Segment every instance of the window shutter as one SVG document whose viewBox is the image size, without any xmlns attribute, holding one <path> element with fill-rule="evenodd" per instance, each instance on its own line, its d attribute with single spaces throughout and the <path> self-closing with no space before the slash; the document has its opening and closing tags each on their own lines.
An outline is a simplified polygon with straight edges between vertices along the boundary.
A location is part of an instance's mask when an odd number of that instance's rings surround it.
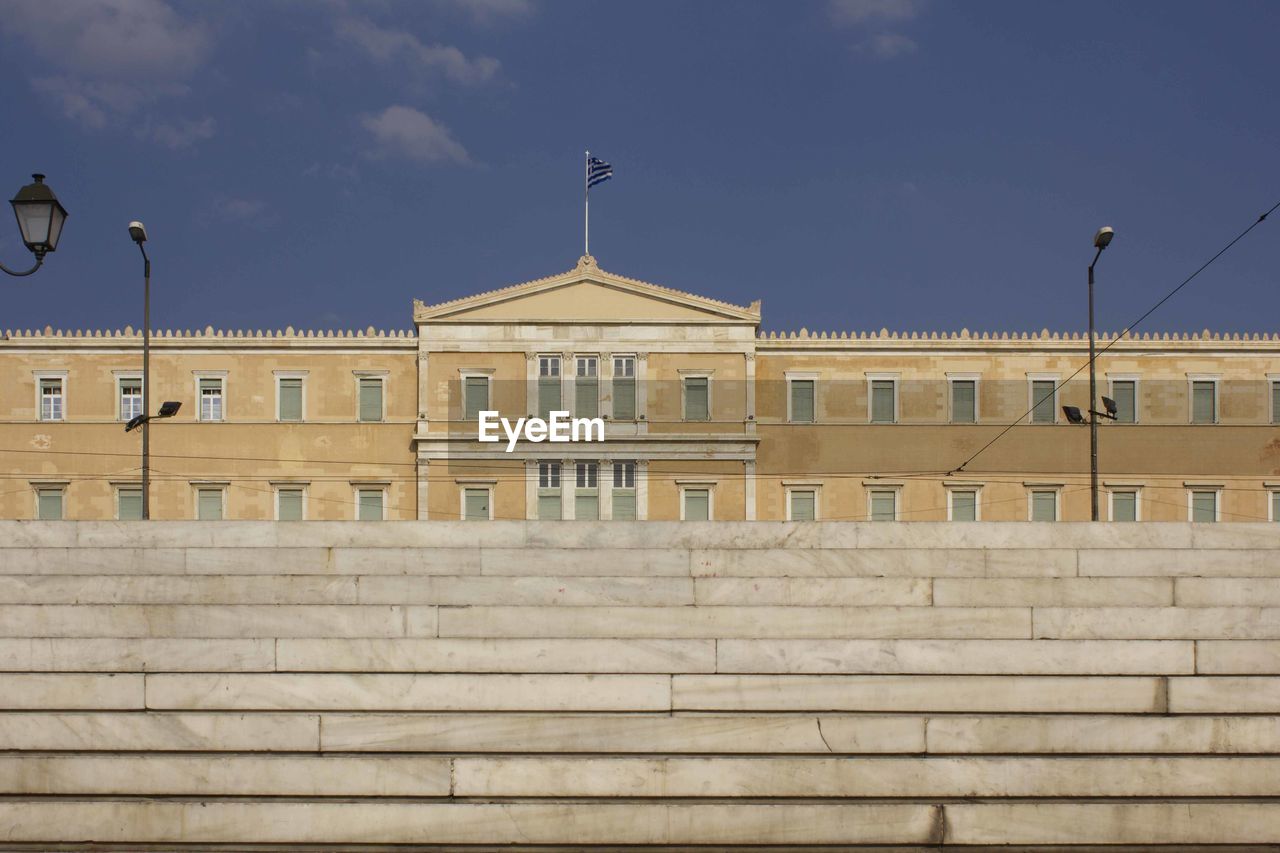
<svg viewBox="0 0 1280 853">
<path fill-rule="evenodd" d="M 1272 391 L 1272 403 L 1271 408 L 1272 412 L 1271 417 L 1272 422 L 1280 424 L 1280 381 L 1272 383 L 1271 387 Z"/>
<path fill-rule="evenodd" d="M 222 508 L 222 489 L 199 489 L 197 493 L 197 519 L 202 520 L 222 520 L 223 515 Z"/>
<path fill-rule="evenodd" d="M 1112 385 L 1113 398 L 1117 406 L 1116 421 L 1122 423 L 1136 423 L 1136 384 L 1132 381 L 1116 381 Z"/>
<path fill-rule="evenodd" d="M 279 421 L 301 421 L 303 416 L 302 411 L 302 378 L 280 378 L 279 383 Z"/>
<path fill-rule="evenodd" d="M 117 501 L 117 511 L 119 520 L 142 520 L 142 494 L 141 489 L 131 488 L 123 488 L 118 490 Z"/>
<path fill-rule="evenodd" d="M 378 521 L 383 520 L 383 502 L 384 494 L 382 490 L 374 489 L 361 489 L 358 494 L 359 512 L 359 521 Z"/>
<path fill-rule="evenodd" d="M 1192 494 L 1192 522 L 1213 522 L 1217 520 L 1217 493 L 1213 491 L 1199 491 Z"/>
<path fill-rule="evenodd" d="M 599 391 L 598 378 L 594 376 L 586 377 L 581 376 L 575 378 L 575 416 L 581 418 L 594 418 L 599 416 Z"/>
<path fill-rule="evenodd" d="M 599 516 L 599 508 L 598 495 L 593 492 L 591 493 L 580 493 L 575 496 L 575 519 L 580 520 L 598 520 Z"/>
<path fill-rule="evenodd" d="M 1121 522 L 1132 522 L 1137 520 L 1137 497 L 1136 492 L 1128 491 L 1117 491 L 1111 493 L 1112 509 L 1112 521 Z"/>
<path fill-rule="evenodd" d="M 684 495 L 685 521 L 705 521 L 710 519 L 710 499 L 709 490 L 703 489 L 686 489 Z"/>
<path fill-rule="evenodd" d="M 796 422 L 811 422 L 815 421 L 814 412 L 814 380 L 792 380 L 790 384 L 791 388 L 791 421 Z"/>
<path fill-rule="evenodd" d="M 872 380 L 872 406 L 871 419 L 873 423 L 893 423 L 895 419 L 894 392 L 894 380 Z"/>
<path fill-rule="evenodd" d="M 1271 493 L 1272 515 L 1272 520 L 1275 522 L 1280 522 L 1280 491 Z"/>
<path fill-rule="evenodd" d="M 896 493 L 892 491 L 872 491 L 871 496 L 871 521 L 896 521 Z"/>
<path fill-rule="evenodd" d="M 1211 381 L 1194 381 L 1193 386 L 1193 423 L 1214 423 L 1216 419 L 1215 404 L 1215 383 Z"/>
<path fill-rule="evenodd" d="M 464 399 L 464 420 L 478 419 L 480 411 L 489 410 L 489 381 L 487 377 L 479 377 L 469 376 L 465 378 Z"/>
<path fill-rule="evenodd" d="M 636 498 L 634 492 L 615 490 L 612 497 L 612 519 L 617 520 L 636 520 Z"/>
<path fill-rule="evenodd" d="M 815 492 L 807 490 L 790 491 L 790 513 L 792 521 L 813 521 L 815 517 Z"/>
<path fill-rule="evenodd" d="M 976 383 L 971 380 L 956 380 L 951 382 L 952 398 L 952 423 L 976 423 Z"/>
<path fill-rule="evenodd" d="M 969 490 L 951 490 L 951 521 L 976 521 L 977 509 L 977 492 Z"/>
<path fill-rule="evenodd" d="M 38 519 L 43 520 L 63 520 L 63 492 L 59 489 L 41 489 L 38 493 Z"/>
<path fill-rule="evenodd" d="M 1035 380 L 1032 384 L 1033 409 L 1031 419 L 1032 423 L 1056 423 L 1056 418 L 1054 403 L 1054 390 L 1057 384 L 1055 380 Z"/>
<path fill-rule="evenodd" d="M 561 497 L 558 491 L 553 494 L 539 494 L 537 504 L 537 514 L 539 520 L 558 520 L 562 519 Z"/>
<path fill-rule="evenodd" d="M 383 381 L 375 378 L 361 378 L 359 384 L 359 408 L 358 417 L 360 421 L 369 422 L 381 421 L 383 413 Z"/>
<path fill-rule="evenodd" d="M 632 420 L 636 419 L 635 394 L 636 386 L 634 377 L 615 377 L 613 381 L 613 419 L 618 420 Z"/>
<path fill-rule="evenodd" d="M 489 489 L 468 488 L 464 492 L 465 520 L 480 520 L 485 521 L 489 520 Z"/>
<path fill-rule="evenodd" d="M 299 489 L 279 489 L 278 494 L 278 516 L 280 521 L 303 521 L 303 491 Z"/>
<path fill-rule="evenodd" d="M 562 410 L 561 398 L 562 399 L 560 376 L 546 376 L 539 378 L 538 387 L 538 415 L 544 419 L 548 419 L 552 411 Z"/>
<path fill-rule="evenodd" d="M 685 386 L 685 421 L 709 420 L 708 393 L 708 379 L 704 377 L 687 377 L 684 382 Z"/>
<path fill-rule="evenodd" d="M 1032 521 L 1056 521 L 1057 517 L 1056 510 L 1057 493 L 1053 491 L 1035 491 L 1032 495 Z"/>
</svg>

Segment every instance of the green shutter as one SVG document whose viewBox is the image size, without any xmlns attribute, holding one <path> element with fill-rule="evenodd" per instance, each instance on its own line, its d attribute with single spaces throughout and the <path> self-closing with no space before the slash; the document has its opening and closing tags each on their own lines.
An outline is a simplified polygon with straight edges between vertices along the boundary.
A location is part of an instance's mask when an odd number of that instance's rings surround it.
<svg viewBox="0 0 1280 853">
<path fill-rule="evenodd" d="M 1122 423 L 1136 423 L 1136 384 L 1131 380 L 1112 382 L 1112 394 L 1117 408 L 1116 421 Z"/>
<path fill-rule="evenodd" d="M 1211 381 L 1194 381 L 1193 386 L 1193 404 L 1192 419 L 1194 423 L 1214 423 L 1216 419 L 1215 402 L 1215 383 Z"/>
<path fill-rule="evenodd" d="M 873 380 L 871 389 L 872 399 L 871 422 L 876 423 L 891 423 L 895 422 L 894 387 L 896 383 L 892 380 Z"/>
<path fill-rule="evenodd" d="M 467 376 L 465 380 L 464 393 L 464 420 L 478 419 L 480 411 L 489 410 L 489 381 L 487 377 Z"/>
<path fill-rule="evenodd" d="M 1053 491 L 1045 491 L 1033 491 L 1032 496 L 1032 521 L 1057 521 L 1057 493 Z"/>
<path fill-rule="evenodd" d="M 872 491 L 870 499 L 871 521 L 896 521 L 896 491 Z"/>
<path fill-rule="evenodd" d="M 138 488 L 120 488 L 117 494 L 117 514 L 119 520 L 142 520 L 142 491 Z"/>
<path fill-rule="evenodd" d="M 303 491 L 299 489 L 279 489 L 278 494 L 278 520 L 283 521 L 303 521 Z"/>
<path fill-rule="evenodd" d="M 694 421 L 709 420 L 708 394 L 708 377 L 688 377 L 684 379 L 685 395 L 685 420 Z"/>
<path fill-rule="evenodd" d="M 553 493 L 546 491 L 539 494 L 537 501 L 537 516 L 539 520 L 560 520 L 562 516 L 561 496 L 558 490 Z"/>
<path fill-rule="evenodd" d="M 626 491 L 614 490 L 612 497 L 612 519 L 617 520 L 636 520 L 636 497 L 634 491 Z"/>
<path fill-rule="evenodd" d="M 197 493 L 197 519 L 202 520 L 223 520 L 223 495 L 221 489 L 199 489 Z"/>
<path fill-rule="evenodd" d="M 1213 491 L 1198 491 L 1192 493 L 1192 522 L 1213 522 L 1217 520 L 1217 493 Z"/>
<path fill-rule="evenodd" d="M 977 521 L 977 491 L 965 490 L 951 490 L 951 521 Z"/>
<path fill-rule="evenodd" d="M 1033 407 L 1031 423 L 1056 423 L 1056 417 L 1054 405 L 1054 391 L 1057 384 L 1055 380 L 1034 380 L 1032 384 L 1032 391 Z"/>
<path fill-rule="evenodd" d="M 1271 387 L 1272 391 L 1271 417 L 1272 423 L 1280 424 L 1280 381 L 1272 383 Z"/>
<path fill-rule="evenodd" d="M 636 416 L 636 383 L 633 377 L 613 379 L 613 419 L 618 420 L 634 420 Z"/>
<path fill-rule="evenodd" d="M 790 516 L 792 521 L 812 521 L 816 519 L 815 504 L 815 492 L 810 490 L 799 490 L 790 492 Z"/>
<path fill-rule="evenodd" d="M 684 493 L 684 521 L 705 521 L 710 520 L 710 492 L 706 489 L 687 489 Z"/>
<path fill-rule="evenodd" d="M 63 520 L 63 491 L 59 489 L 39 489 L 38 494 L 38 519 L 43 520 Z"/>
<path fill-rule="evenodd" d="M 539 377 L 538 386 L 538 416 L 544 419 L 548 419 L 552 411 L 562 410 L 561 397 L 561 381 L 559 376 Z"/>
<path fill-rule="evenodd" d="M 594 491 L 587 492 L 579 491 L 575 496 L 575 520 L 599 520 L 599 502 L 598 493 Z"/>
<path fill-rule="evenodd" d="M 811 422 L 815 421 L 814 412 L 814 398 L 815 384 L 813 380 L 792 380 L 790 384 L 791 394 L 791 421 L 796 422 Z"/>
<path fill-rule="evenodd" d="M 359 382 L 359 409 L 358 416 L 360 421 L 369 422 L 374 422 L 382 420 L 383 414 L 383 383 L 381 379 L 371 378 L 362 378 Z"/>
<path fill-rule="evenodd" d="M 1137 521 L 1137 493 L 1132 491 L 1116 491 L 1111 493 L 1112 511 L 1112 521 L 1119 522 L 1132 522 Z"/>
<path fill-rule="evenodd" d="M 364 521 L 380 521 L 384 519 L 383 508 L 384 492 L 379 489 L 361 489 L 358 494 L 359 520 Z"/>
<path fill-rule="evenodd" d="M 278 380 L 279 406 L 279 421 L 301 421 L 303 417 L 302 394 L 302 378 L 282 378 Z"/>
<path fill-rule="evenodd" d="M 470 521 L 474 520 L 487 521 L 490 517 L 490 494 L 488 489 L 467 488 L 464 493 L 464 508 L 465 520 Z"/>
<path fill-rule="evenodd" d="M 1271 493 L 1272 522 L 1280 522 L 1280 491 Z"/>
<path fill-rule="evenodd" d="M 575 416 L 581 418 L 594 418 L 599 416 L 599 392 L 598 377 L 575 377 Z"/>
<path fill-rule="evenodd" d="M 951 382 L 952 402 L 951 419 L 953 423 L 976 423 L 976 383 L 971 380 L 956 380 Z"/>
</svg>

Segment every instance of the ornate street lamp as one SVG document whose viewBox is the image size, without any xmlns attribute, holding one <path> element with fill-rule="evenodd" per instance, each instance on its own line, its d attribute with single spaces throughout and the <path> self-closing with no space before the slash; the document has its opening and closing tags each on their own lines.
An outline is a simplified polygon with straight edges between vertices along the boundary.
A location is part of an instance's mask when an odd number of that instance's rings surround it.
<svg viewBox="0 0 1280 853">
<path fill-rule="evenodd" d="M 12 276 L 28 276 L 41 267 L 45 254 L 55 250 L 68 213 L 59 202 L 50 187 L 44 183 L 44 174 L 33 174 L 34 182 L 21 188 L 11 202 L 21 233 L 24 244 L 35 255 L 36 261 L 32 268 L 23 272 L 16 272 L 0 264 L 0 269 Z"/>
</svg>

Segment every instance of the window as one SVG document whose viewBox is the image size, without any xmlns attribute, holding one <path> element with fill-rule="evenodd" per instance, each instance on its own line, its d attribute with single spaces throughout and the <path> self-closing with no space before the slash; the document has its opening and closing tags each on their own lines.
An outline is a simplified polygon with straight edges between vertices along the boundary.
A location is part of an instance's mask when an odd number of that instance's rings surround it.
<svg viewBox="0 0 1280 853">
<path fill-rule="evenodd" d="M 1280 522 L 1280 491 L 1273 491 L 1270 495 L 1270 509 L 1271 521 L 1276 522 Z"/>
<path fill-rule="evenodd" d="M 599 516 L 598 475 L 598 462 L 579 462 L 575 464 L 576 474 L 575 509 L 574 518 L 580 520 L 597 520 Z"/>
<path fill-rule="evenodd" d="M 817 494 L 815 489 L 789 489 L 788 494 L 788 521 L 812 521 L 816 519 L 817 507 Z"/>
<path fill-rule="evenodd" d="M 1280 424 L 1280 380 L 1275 380 L 1271 382 L 1271 422 Z"/>
<path fill-rule="evenodd" d="M 59 377 L 41 377 L 39 381 L 40 404 L 39 413 L 39 419 L 43 421 L 61 421 L 65 418 L 63 388 L 63 379 Z"/>
<path fill-rule="evenodd" d="M 470 521 L 487 521 L 492 519 L 491 510 L 492 506 L 491 497 L 491 489 L 487 487 L 464 487 L 463 492 L 463 520 Z"/>
<path fill-rule="evenodd" d="M 1119 423 L 1136 423 L 1137 384 L 1134 379 L 1111 380 L 1111 396 L 1117 407 L 1115 421 Z"/>
<path fill-rule="evenodd" d="M 120 377 L 118 381 L 118 416 L 121 421 L 129 421 L 143 413 L 143 392 L 141 379 L 137 377 Z"/>
<path fill-rule="evenodd" d="M 598 358 L 594 356 L 580 356 L 575 359 L 574 415 L 581 418 L 594 418 L 599 416 L 599 393 Z"/>
<path fill-rule="evenodd" d="M 616 356 L 613 360 L 613 419 L 618 420 L 636 420 L 636 359 L 632 356 Z"/>
<path fill-rule="evenodd" d="M 357 491 L 357 520 L 364 521 L 382 521 L 385 517 L 385 489 L 375 487 L 359 487 Z"/>
<path fill-rule="evenodd" d="M 197 519 L 206 521 L 215 520 L 222 520 L 224 516 L 224 489 L 216 487 L 199 487 L 197 491 Z"/>
<path fill-rule="evenodd" d="M 1125 490 L 1114 490 L 1110 491 L 1111 513 L 1111 522 L 1135 522 L 1139 520 L 1138 501 L 1138 491 L 1131 489 Z"/>
<path fill-rule="evenodd" d="M 64 516 L 64 491 L 62 487 L 41 487 L 36 489 L 37 505 L 37 519 L 42 520 L 62 520 Z"/>
<path fill-rule="evenodd" d="M 538 469 L 537 517 L 541 520 L 560 520 L 562 516 L 561 487 L 561 462 L 539 462 Z"/>
<path fill-rule="evenodd" d="M 380 377 L 358 377 L 358 420 L 362 422 L 378 422 L 384 419 L 384 380 Z"/>
<path fill-rule="evenodd" d="M 1057 410 L 1056 399 L 1056 393 L 1057 379 L 1050 378 L 1048 379 L 1032 379 L 1030 383 L 1031 387 L 1031 413 L 1030 422 L 1034 424 L 1049 424 L 1056 423 Z"/>
<path fill-rule="evenodd" d="M 561 371 L 561 359 L 557 356 L 540 356 L 538 360 L 538 415 L 546 420 L 552 411 L 561 410 L 562 404 Z"/>
<path fill-rule="evenodd" d="M 1219 497 L 1217 489 L 1195 489 L 1190 492 L 1189 499 L 1190 507 L 1189 512 L 1190 522 L 1216 522 L 1219 518 Z"/>
<path fill-rule="evenodd" d="M 948 497 L 949 521 L 978 521 L 978 491 L 974 489 L 949 489 Z"/>
<path fill-rule="evenodd" d="M 219 378 L 203 378 L 198 378 L 198 387 L 200 399 L 199 417 L 201 421 L 221 421 L 224 417 L 223 379 Z"/>
<path fill-rule="evenodd" d="M 277 380 L 277 400 L 278 404 L 277 419 L 282 422 L 298 422 L 303 420 L 303 379 L 299 377 L 291 377 L 279 376 Z"/>
<path fill-rule="evenodd" d="M 976 393 L 977 381 L 973 379 L 952 379 L 950 383 L 951 399 L 951 423 L 977 423 L 977 404 Z"/>
<path fill-rule="evenodd" d="M 301 521 L 305 519 L 304 502 L 304 488 L 300 486 L 279 486 L 276 492 L 276 518 L 280 521 Z"/>
<path fill-rule="evenodd" d="M 683 379 L 684 401 L 684 419 L 688 421 L 704 421 L 709 420 L 709 376 L 688 376 Z"/>
<path fill-rule="evenodd" d="M 464 375 L 462 379 L 464 387 L 464 409 L 463 414 L 464 420 L 478 420 L 481 411 L 490 410 L 490 378 L 485 375 Z"/>
<path fill-rule="evenodd" d="M 1216 403 L 1217 381 L 1211 380 L 1192 380 L 1191 385 L 1192 402 L 1191 411 L 1191 422 L 1197 424 L 1212 424 L 1217 422 L 1217 407 Z"/>
<path fill-rule="evenodd" d="M 898 494 L 896 490 L 884 489 L 874 489 L 868 492 L 869 510 L 869 521 L 897 521 L 897 500 Z"/>
<path fill-rule="evenodd" d="M 815 421 L 815 379 L 788 379 L 789 395 L 789 409 L 788 420 L 797 423 L 811 423 Z"/>
<path fill-rule="evenodd" d="M 1030 493 L 1030 521 L 1058 521 L 1058 493 L 1056 489 L 1033 489 Z"/>
<path fill-rule="evenodd" d="M 871 378 L 870 383 L 870 423 L 894 423 L 896 419 L 896 380 L 891 378 Z"/>
<path fill-rule="evenodd" d="M 614 461 L 613 467 L 612 516 L 613 520 L 633 520 L 637 519 L 635 477 L 636 473 L 636 465 L 634 461 Z"/>
<path fill-rule="evenodd" d="M 117 520 L 141 520 L 143 516 L 143 508 L 142 491 L 140 487 L 118 487 L 117 492 Z"/>
<path fill-rule="evenodd" d="M 682 521 L 707 521 L 711 519 L 711 489 L 706 487 L 699 487 L 695 488 L 684 488 L 682 494 Z"/>
</svg>

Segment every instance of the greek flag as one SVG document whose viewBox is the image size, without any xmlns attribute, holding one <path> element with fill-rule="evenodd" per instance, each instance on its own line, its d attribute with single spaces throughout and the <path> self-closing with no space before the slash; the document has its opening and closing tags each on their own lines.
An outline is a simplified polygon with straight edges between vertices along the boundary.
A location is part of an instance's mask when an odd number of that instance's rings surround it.
<svg viewBox="0 0 1280 853">
<path fill-rule="evenodd" d="M 596 157 L 589 157 L 587 167 L 587 187 L 588 189 L 611 178 L 613 174 L 613 168 L 610 164 Z"/>
</svg>

